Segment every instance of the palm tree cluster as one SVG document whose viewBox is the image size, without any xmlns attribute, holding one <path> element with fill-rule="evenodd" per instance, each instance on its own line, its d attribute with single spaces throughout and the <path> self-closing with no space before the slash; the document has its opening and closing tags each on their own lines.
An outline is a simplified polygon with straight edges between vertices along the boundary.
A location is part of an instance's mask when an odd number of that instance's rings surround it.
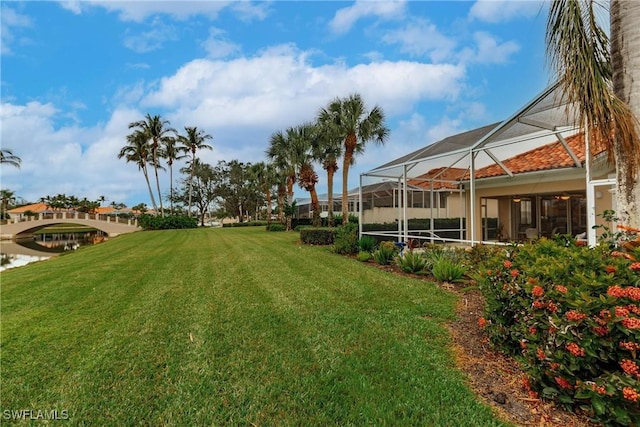
<svg viewBox="0 0 640 427">
<path fill-rule="evenodd" d="M 327 174 L 328 203 L 329 224 L 333 226 L 333 178 L 339 167 L 339 160 L 342 159 L 342 213 L 343 223 L 348 222 L 348 176 L 350 166 L 354 164 L 356 155 L 361 154 L 368 142 L 384 144 L 388 138 L 389 130 L 386 126 L 384 112 L 378 105 L 367 111 L 364 100 L 358 93 L 342 98 L 333 99 L 327 106 L 320 109 L 314 121 L 290 127 L 283 131 L 277 131 L 272 134 L 266 154 L 271 163 L 261 163 L 256 165 L 256 173 L 269 205 L 272 195 L 272 188 L 276 188 L 281 221 L 285 202 L 291 204 L 293 197 L 293 188 L 296 181 L 300 187 L 310 193 L 314 225 L 319 225 L 320 207 L 316 187 L 319 179 L 313 164 L 320 164 Z"/>
<path fill-rule="evenodd" d="M 213 137 L 196 127 L 184 127 L 185 134 L 179 134 L 175 129 L 170 127 L 169 121 L 163 119 L 158 115 L 147 114 L 144 120 L 129 123 L 129 129 L 133 129 L 132 133 L 127 136 L 127 144 L 121 148 L 117 158 L 125 158 L 126 162 L 134 162 L 143 173 L 148 189 L 150 198 L 154 211 L 164 215 L 163 199 L 161 191 L 158 170 L 165 170 L 160 160 L 164 160 L 169 168 L 170 178 L 170 192 L 169 199 L 171 204 L 170 211 L 173 215 L 173 166 L 175 161 L 189 157 L 188 163 L 190 167 L 190 182 L 192 182 L 197 159 L 196 152 L 205 149 L 212 150 L 211 146 L 205 142 Z M 154 170 L 156 193 L 152 189 L 149 177 L 149 165 Z M 187 211 L 191 214 L 191 184 Z M 159 204 L 159 209 L 155 199 L 157 194 Z"/>
<path fill-rule="evenodd" d="M 105 199 L 103 196 L 94 201 L 90 200 L 85 197 L 81 199 L 75 195 L 58 194 L 53 196 L 48 195 L 40 198 L 40 202 L 45 204 L 53 210 L 74 210 L 79 212 L 94 213 Z"/>
</svg>

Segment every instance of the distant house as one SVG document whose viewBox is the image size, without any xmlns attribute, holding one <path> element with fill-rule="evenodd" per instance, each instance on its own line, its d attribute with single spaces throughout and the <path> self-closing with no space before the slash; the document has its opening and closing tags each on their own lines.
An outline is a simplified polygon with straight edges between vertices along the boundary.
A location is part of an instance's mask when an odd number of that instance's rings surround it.
<svg viewBox="0 0 640 427">
<path fill-rule="evenodd" d="M 606 162 L 602 150 L 589 151 L 584 137 L 571 117 L 557 85 L 545 91 L 505 121 L 454 135 L 378 167 L 362 175 L 361 180 L 363 188 L 376 182 L 396 181 L 398 190 L 397 206 L 383 213 L 374 206 L 366 206 L 364 194 L 360 204 L 361 224 L 379 222 L 379 217 L 387 220 L 392 217 L 402 225 L 394 238 L 401 240 L 425 237 L 413 233 L 408 226 L 408 220 L 414 218 L 460 217 L 465 219 L 462 231 L 465 238 L 456 240 L 471 243 L 500 240 L 521 240 L 557 234 L 570 234 L 588 239 L 590 244 L 595 244 L 596 233 L 591 227 L 601 221 L 597 215 L 607 209 L 613 209 L 614 168 Z M 429 192 L 428 198 L 435 209 L 414 210 L 409 191 L 417 187 Z M 489 230 L 490 218 L 498 230 Z M 433 230 L 431 237 L 437 237 L 437 231 Z"/>
</svg>

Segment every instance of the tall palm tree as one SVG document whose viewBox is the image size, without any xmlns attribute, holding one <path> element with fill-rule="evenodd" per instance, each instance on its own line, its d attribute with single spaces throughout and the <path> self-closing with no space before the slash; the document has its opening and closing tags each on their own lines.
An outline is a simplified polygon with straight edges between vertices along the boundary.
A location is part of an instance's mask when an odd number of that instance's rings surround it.
<svg viewBox="0 0 640 427">
<path fill-rule="evenodd" d="M 621 223 L 633 227 L 640 227 L 640 136 L 638 120 L 640 116 L 640 17 L 640 1 L 610 0 L 610 23 L 611 43 L 596 19 L 601 4 L 594 0 L 555 0 L 551 5 L 547 27 L 547 54 L 567 97 L 577 108 L 577 118 L 581 126 L 593 136 L 592 140 L 602 144 L 607 151 L 609 158 L 616 166 L 616 213 Z"/>
<path fill-rule="evenodd" d="M 290 127 L 285 131 L 277 131 L 272 134 L 266 154 L 269 159 L 273 162 L 280 175 L 284 177 L 286 184 L 286 204 L 292 204 L 294 194 L 293 187 L 296 182 L 297 172 L 297 167 L 299 164 L 299 158 L 301 154 L 301 150 L 296 146 L 297 142 L 296 131 L 295 127 Z M 287 217 L 287 229 L 291 228 L 290 217 Z M 284 202 L 280 212 L 284 210 Z"/>
<path fill-rule="evenodd" d="M 140 130 L 136 130 L 135 132 L 127 136 L 127 145 L 121 148 L 118 157 L 120 159 L 124 157 L 126 161 L 135 163 L 143 173 L 146 181 L 153 209 L 157 212 L 157 206 L 153 192 L 150 183 L 148 175 L 147 165 L 152 162 L 149 143 L 146 133 Z"/>
<path fill-rule="evenodd" d="M 159 160 L 159 153 L 160 147 L 165 138 L 169 137 L 168 133 L 176 133 L 175 129 L 168 127 L 170 123 L 166 120 L 162 120 L 159 115 L 152 116 L 147 113 L 144 120 L 130 123 L 128 128 L 137 128 L 143 132 L 151 142 L 151 156 L 154 169 L 157 190 L 160 206 L 160 211 L 163 216 L 164 214 L 158 172 L 161 167 Z"/>
<path fill-rule="evenodd" d="M 174 198 L 173 185 L 173 171 L 172 166 L 176 160 L 180 160 L 186 157 L 186 147 L 179 145 L 177 137 L 165 137 L 161 149 L 160 156 L 166 161 L 169 168 L 170 178 L 170 212 L 172 216 L 174 211 L 173 202 Z"/>
<path fill-rule="evenodd" d="M 312 124 L 307 123 L 294 128 L 292 134 L 292 145 L 293 153 L 292 158 L 295 162 L 299 186 L 309 192 L 311 200 L 311 207 L 313 214 L 313 226 L 320 226 L 320 207 L 317 193 L 315 188 L 318 181 L 318 176 L 314 169 L 313 163 L 315 159 L 313 155 L 313 144 L 315 139 L 317 139 L 317 128 Z"/>
<path fill-rule="evenodd" d="M 9 164 L 18 168 L 20 168 L 22 162 L 21 158 L 13 154 L 12 150 L 8 149 L 1 149 L 0 152 L 0 163 L 3 164 Z"/>
<path fill-rule="evenodd" d="M 384 111 L 378 106 L 374 106 L 371 111 L 367 111 L 362 97 L 357 93 L 342 99 L 337 98 L 319 112 L 318 121 L 332 127 L 343 142 L 344 151 L 342 175 L 342 208 L 343 224 L 348 223 L 348 179 L 349 167 L 354 163 L 356 154 L 363 152 L 367 142 L 373 142 L 379 144 L 384 144 L 388 138 L 389 130 L 385 124 Z"/>
<path fill-rule="evenodd" d="M 334 226 L 333 199 L 333 188 L 334 174 L 339 170 L 338 161 L 342 155 L 343 148 L 342 139 L 330 122 L 324 122 L 318 119 L 316 123 L 317 129 L 317 134 L 312 145 L 312 152 L 316 161 L 320 162 L 327 175 L 328 207 L 328 218 L 329 226 Z"/>
<path fill-rule="evenodd" d="M 182 145 L 186 151 L 191 153 L 191 165 L 189 183 L 188 210 L 188 214 L 191 215 L 192 194 L 193 180 L 196 164 L 196 152 L 203 149 L 212 150 L 212 146 L 206 144 L 206 141 L 213 138 L 211 135 L 204 133 L 204 131 L 200 130 L 196 127 L 184 127 L 186 134 L 178 136 L 178 140 Z"/>
</svg>

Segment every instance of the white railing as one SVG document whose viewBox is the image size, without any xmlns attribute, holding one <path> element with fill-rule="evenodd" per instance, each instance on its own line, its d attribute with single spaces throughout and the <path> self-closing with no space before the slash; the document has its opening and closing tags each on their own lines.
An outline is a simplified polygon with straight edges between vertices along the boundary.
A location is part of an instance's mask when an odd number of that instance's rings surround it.
<svg viewBox="0 0 640 427">
<path fill-rule="evenodd" d="M 45 213 L 41 213 L 34 215 L 14 218 L 8 223 L 13 223 L 48 220 L 88 220 L 103 221 L 109 223 L 114 223 L 137 227 L 138 225 L 137 219 L 124 218 L 112 215 L 111 215 L 77 212 L 49 212 Z"/>
</svg>

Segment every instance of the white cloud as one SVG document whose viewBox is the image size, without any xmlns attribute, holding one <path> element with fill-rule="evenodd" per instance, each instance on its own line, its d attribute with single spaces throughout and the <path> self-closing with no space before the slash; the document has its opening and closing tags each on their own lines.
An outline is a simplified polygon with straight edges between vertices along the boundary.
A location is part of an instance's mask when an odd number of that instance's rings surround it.
<svg viewBox="0 0 640 427">
<path fill-rule="evenodd" d="M 429 55 L 432 61 L 436 62 L 440 62 L 450 57 L 456 45 L 455 40 L 445 36 L 439 32 L 435 25 L 424 19 L 415 19 L 408 23 L 404 28 L 389 32 L 382 36 L 382 41 L 388 44 L 400 43 L 400 51 L 415 56 L 420 56 Z"/>
<path fill-rule="evenodd" d="M 506 22 L 517 18 L 534 16 L 542 10 L 545 2 L 541 0 L 478 0 L 471 8 L 469 14 L 469 18 L 492 23 Z"/>
<path fill-rule="evenodd" d="M 476 44 L 476 48 L 466 48 L 458 55 L 463 63 L 469 63 L 471 62 L 485 64 L 494 64 L 505 63 L 509 61 L 509 57 L 520 50 L 520 46 L 516 42 L 508 41 L 502 43 L 492 35 L 488 33 L 479 31 L 474 33 L 473 37 Z"/>
<path fill-rule="evenodd" d="M 225 31 L 221 30 L 217 28 L 211 27 L 209 33 L 208 39 L 203 42 L 202 47 L 206 50 L 208 58 L 224 58 L 236 53 L 240 52 L 241 48 L 238 44 L 231 42 L 224 37 Z"/>
<path fill-rule="evenodd" d="M 145 53 L 162 48 L 166 41 L 173 41 L 178 39 L 178 32 L 175 26 L 164 24 L 157 16 L 150 25 L 150 30 L 138 33 L 134 33 L 132 30 L 128 30 L 124 38 L 124 45 L 135 52 L 140 53 Z"/>
<path fill-rule="evenodd" d="M 387 20 L 400 18 L 406 13 L 406 0 L 381 1 L 363 0 L 356 0 L 354 5 L 338 10 L 329 24 L 330 28 L 334 33 L 341 34 L 347 33 L 357 21 L 365 17 L 373 16 L 378 18 Z"/>
<path fill-rule="evenodd" d="M 2 168 L 2 186 L 16 192 L 18 196 L 30 201 L 36 201 L 45 196 L 63 193 L 96 200 L 101 194 L 107 194 L 113 199 L 123 200 L 138 191 L 143 179 L 134 166 L 125 167 L 123 161 L 117 159 L 117 153 L 124 144 L 128 121 L 141 113 L 130 111 L 116 111 L 108 123 L 90 128 L 71 126 L 56 128 L 55 121 L 60 112 L 53 105 L 31 102 L 25 105 L 18 105 L 3 103 L 0 116 L 2 123 L 1 135 L 4 147 L 12 148 L 14 153 L 23 159 L 21 168 Z M 31 129 L 26 134 L 23 129 Z"/>
<path fill-rule="evenodd" d="M 32 26 L 32 22 L 30 18 L 17 12 L 4 4 L 2 3 L 0 15 L 0 53 L 3 55 L 13 53 L 11 47 L 16 40 L 16 31 L 20 28 L 27 28 Z"/>
<path fill-rule="evenodd" d="M 192 16 L 201 15 L 215 20 L 224 8 L 230 8 L 238 18 L 244 21 L 259 20 L 264 19 L 269 13 L 268 3 L 253 3 L 249 1 L 157 1 L 147 0 L 125 1 L 102 0 L 82 1 L 59 1 L 62 7 L 76 14 L 80 14 L 89 7 L 101 7 L 109 11 L 118 13 L 120 20 L 140 22 L 151 16 L 162 14 L 167 15 L 179 20 L 185 20 Z"/>
</svg>

